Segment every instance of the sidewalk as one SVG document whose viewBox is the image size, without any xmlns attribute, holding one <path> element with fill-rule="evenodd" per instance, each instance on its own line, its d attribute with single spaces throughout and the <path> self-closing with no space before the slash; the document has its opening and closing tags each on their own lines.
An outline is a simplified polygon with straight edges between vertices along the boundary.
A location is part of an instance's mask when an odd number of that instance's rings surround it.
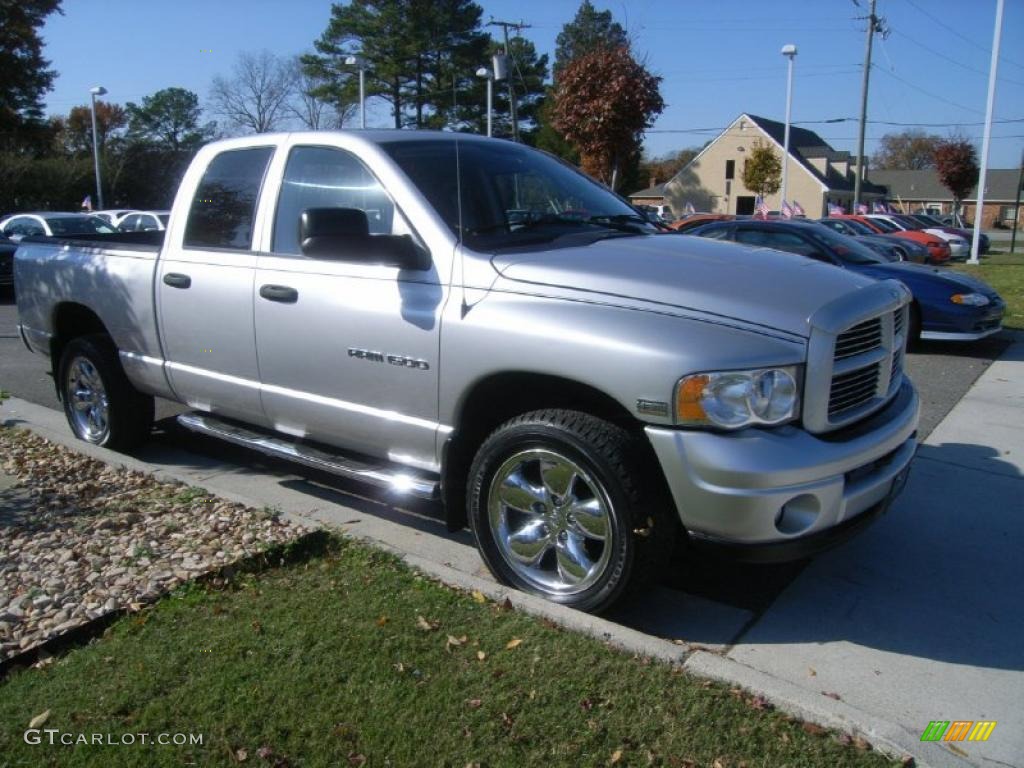
<svg viewBox="0 0 1024 768">
<path fill-rule="evenodd" d="M 177 448 L 159 437 L 134 459 L 73 441 L 62 413 L 11 398 L 0 409 L 0 420 L 24 427 L 97 458 L 201 486 L 222 497 L 252 505 L 276 507 L 286 515 L 339 528 L 401 554 L 413 566 L 462 588 L 478 589 L 499 600 L 507 594 L 516 606 L 641 654 L 682 662 L 695 674 L 721 678 L 762 693 L 784 710 L 828 726 L 857 732 L 891 753 L 912 752 L 922 766 L 1024 766 L 1024 560 L 1020 551 L 1024 531 L 1024 340 L 1018 340 L 992 365 L 921 447 L 906 491 L 888 515 L 852 542 L 815 560 L 755 623 L 751 613 L 667 589 L 669 599 L 647 599 L 630 625 L 671 627 L 671 635 L 715 648 L 716 653 L 670 643 L 604 619 L 584 615 L 496 585 L 484 567 L 466 530 L 450 535 L 430 505 L 392 503 L 354 484 L 345 484 L 248 453 L 217 449 L 229 458 L 214 459 Z M 962 742 L 951 747 L 920 742 L 920 735 L 931 720 L 994 720 L 998 723 L 987 743 Z"/>
</svg>

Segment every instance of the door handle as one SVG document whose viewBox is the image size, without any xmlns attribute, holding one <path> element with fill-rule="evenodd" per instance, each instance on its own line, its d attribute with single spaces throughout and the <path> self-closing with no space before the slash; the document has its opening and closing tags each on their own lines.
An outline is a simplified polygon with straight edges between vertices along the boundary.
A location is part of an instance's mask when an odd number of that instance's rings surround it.
<svg viewBox="0 0 1024 768">
<path fill-rule="evenodd" d="M 261 297 L 268 300 L 285 303 L 295 303 L 298 299 L 298 291 L 291 287 L 279 285 L 269 285 L 262 285 L 259 291 Z"/>
<path fill-rule="evenodd" d="M 163 282 L 169 286 L 182 289 L 186 289 L 190 287 L 191 283 L 191 278 L 187 275 L 179 273 L 168 273 L 163 276 Z"/>
</svg>

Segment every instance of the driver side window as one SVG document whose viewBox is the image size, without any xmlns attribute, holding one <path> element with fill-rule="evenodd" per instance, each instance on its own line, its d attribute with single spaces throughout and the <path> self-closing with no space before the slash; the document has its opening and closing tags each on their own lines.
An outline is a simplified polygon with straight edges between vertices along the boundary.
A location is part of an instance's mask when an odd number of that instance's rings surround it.
<svg viewBox="0 0 1024 768">
<path fill-rule="evenodd" d="M 347 151 L 335 148 L 312 146 L 300 146 L 292 149 L 289 155 L 275 216 L 272 251 L 279 254 L 301 254 L 299 242 L 299 225 L 302 211 L 313 208 L 346 208 L 362 210 L 366 215 L 370 235 L 409 234 L 411 231 L 397 211 L 389 195 L 359 159 Z"/>
</svg>

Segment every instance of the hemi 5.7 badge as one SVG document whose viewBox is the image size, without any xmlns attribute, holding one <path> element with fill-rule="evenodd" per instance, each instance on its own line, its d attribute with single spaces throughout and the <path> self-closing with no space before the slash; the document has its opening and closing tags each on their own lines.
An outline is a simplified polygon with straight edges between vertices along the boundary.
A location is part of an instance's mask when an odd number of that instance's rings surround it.
<svg viewBox="0 0 1024 768">
<path fill-rule="evenodd" d="M 357 348 L 348 348 L 348 356 L 372 362 L 386 363 L 396 366 L 411 369 L 428 370 L 430 366 L 427 361 L 400 355 L 389 354 Z"/>
</svg>

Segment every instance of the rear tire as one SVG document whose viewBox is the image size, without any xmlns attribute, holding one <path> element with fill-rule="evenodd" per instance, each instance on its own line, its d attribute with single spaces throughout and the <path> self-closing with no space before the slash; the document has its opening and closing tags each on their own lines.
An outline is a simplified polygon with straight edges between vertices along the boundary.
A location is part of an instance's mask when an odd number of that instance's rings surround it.
<svg viewBox="0 0 1024 768">
<path fill-rule="evenodd" d="M 566 410 L 545 410 L 526 413 L 505 423 L 486 439 L 476 454 L 469 475 L 467 504 L 470 524 L 484 560 L 499 580 L 515 588 L 585 611 L 597 613 L 608 609 L 631 589 L 651 581 L 670 556 L 678 529 L 652 472 L 642 472 L 638 439 L 622 428 L 587 414 Z"/>
<path fill-rule="evenodd" d="M 154 415 L 154 401 L 152 397 L 138 392 L 129 382 L 120 363 L 117 351 L 111 339 L 104 335 L 90 335 L 74 339 L 63 349 L 58 372 L 58 383 L 66 417 L 76 437 L 92 444 L 122 451 L 132 448 L 145 440 L 151 431 Z"/>
</svg>

